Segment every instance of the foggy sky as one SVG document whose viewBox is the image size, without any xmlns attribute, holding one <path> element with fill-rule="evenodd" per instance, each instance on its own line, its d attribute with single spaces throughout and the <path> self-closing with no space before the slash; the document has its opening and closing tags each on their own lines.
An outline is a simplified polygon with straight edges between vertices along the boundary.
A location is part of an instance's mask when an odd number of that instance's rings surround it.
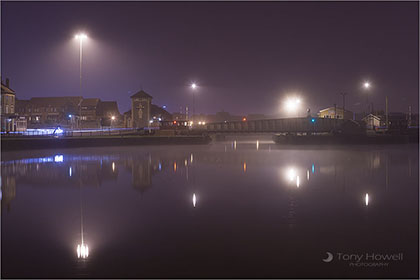
<svg viewBox="0 0 420 280">
<path fill-rule="evenodd" d="M 86 2 L 1 2 L 1 65 L 2 79 L 9 76 L 12 89 L 16 91 L 17 98 L 24 99 L 37 96 L 70 96 L 98 97 L 104 100 L 117 100 L 121 113 L 129 109 L 131 95 L 142 88 L 154 97 L 153 103 L 166 106 L 170 112 L 179 111 L 180 106 L 192 105 L 192 95 L 188 85 L 194 81 L 200 86 L 196 94 L 196 112 L 212 113 L 222 110 L 237 114 L 259 113 L 272 114 L 279 112 L 285 96 L 298 95 L 312 112 L 335 104 L 342 106 L 341 92 L 347 92 L 346 108 L 359 113 L 366 108 L 366 96 L 360 84 L 367 79 L 373 84 L 369 97 L 374 103 L 375 108 L 384 108 L 385 96 L 389 97 L 391 111 L 407 111 L 408 104 L 418 113 L 418 35 L 418 2 L 412 2 L 318 2 L 314 3 L 304 2 L 174 2 Z M 79 48 L 74 36 L 79 31 L 84 31 L 90 36 L 83 49 L 83 86 L 81 94 L 79 87 Z"/>
</svg>

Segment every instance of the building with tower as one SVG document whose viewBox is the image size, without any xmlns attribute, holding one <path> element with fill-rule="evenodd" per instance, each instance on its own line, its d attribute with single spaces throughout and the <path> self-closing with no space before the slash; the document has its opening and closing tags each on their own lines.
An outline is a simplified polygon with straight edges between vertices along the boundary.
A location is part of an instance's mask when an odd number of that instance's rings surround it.
<svg viewBox="0 0 420 280">
<path fill-rule="evenodd" d="M 151 118 L 151 105 L 152 97 L 144 91 L 140 89 L 140 91 L 131 96 L 131 104 L 132 102 L 131 111 L 131 124 L 133 128 L 143 128 L 148 126 Z"/>
</svg>

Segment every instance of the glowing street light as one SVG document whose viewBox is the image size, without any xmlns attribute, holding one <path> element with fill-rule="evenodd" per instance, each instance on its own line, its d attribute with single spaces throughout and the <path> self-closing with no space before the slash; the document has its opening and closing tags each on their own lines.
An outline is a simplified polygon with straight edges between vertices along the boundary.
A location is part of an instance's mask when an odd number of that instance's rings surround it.
<svg viewBox="0 0 420 280">
<path fill-rule="evenodd" d="M 301 100 L 298 98 L 289 98 L 285 101 L 284 105 L 285 109 L 288 113 L 296 113 L 299 109 L 301 104 Z"/>
<path fill-rule="evenodd" d="M 80 33 L 75 35 L 75 39 L 79 40 L 80 45 L 79 50 L 79 55 L 80 63 L 79 67 L 80 75 L 80 90 L 82 93 L 82 67 L 83 49 L 83 41 L 87 39 L 88 38 L 86 34 L 82 33 Z"/>
<path fill-rule="evenodd" d="M 369 81 L 365 81 L 363 84 L 363 87 L 366 92 L 366 96 L 367 108 L 369 114 L 370 105 L 369 102 L 369 90 L 371 87 L 372 86 L 370 82 Z"/>
<path fill-rule="evenodd" d="M 195 107 L 195 92 L 197 88 L 197 84 L 196 83 L 192 83 L 191 86 L 193 98 L 193 107 L 192 120 L 194 123 Z"/>
</svg>

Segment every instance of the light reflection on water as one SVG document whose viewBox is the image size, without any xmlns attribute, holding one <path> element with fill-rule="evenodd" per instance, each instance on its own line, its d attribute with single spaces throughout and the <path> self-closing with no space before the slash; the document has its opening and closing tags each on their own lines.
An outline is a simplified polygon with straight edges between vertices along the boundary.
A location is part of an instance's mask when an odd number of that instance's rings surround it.
<svg viewBox="0 0 420 280">
<path fill-rule="evenodd" d="M 407 261 L 384 272 L 387 276 L 413 275 L 418 266 L 415 247 L 418 230 L 417 218 L 418 188 L 418 149 L 414 146 L 358 147 L 329 149 L 314 147 L 279 147 L 268 141 L 236 141 L 207 146 L 118 147 L 103 149 L 81 149 L 41 152 L 39 157 L 28 158 L 18 153 L 4 154 L 1 168 L 3 271 L 9 277 L 78 277 L 81 268 L 87 277 L 159 277 L 328 277 L 369 277 L 373 272 L 368 270 L 360 271 L 331 266 L 318 266 L 326 251 L 340 250 L 344 251 L 403 250 Z M 51 272 L 46 268 L 45 263 L 31 257 L 44 246 L 50 249 L 44 256 L 55 268 Z M 70 264 L 72 258 L 85 258 L 89 260 L 83 267 L 73 268 Z M 401 232 L 407 233 L 404 239 L 399 238 Z M 231 263 L 230 269 L 225 268 L 224 263 Z M 27 221 L 38 221 L 30 226 Z M 244 267 L 241 263 L 253 263 Z M 164 272 L 156 268 L 166 267 Z M 92 245 L 95 251 L 88 252 Z"/>
</svg>

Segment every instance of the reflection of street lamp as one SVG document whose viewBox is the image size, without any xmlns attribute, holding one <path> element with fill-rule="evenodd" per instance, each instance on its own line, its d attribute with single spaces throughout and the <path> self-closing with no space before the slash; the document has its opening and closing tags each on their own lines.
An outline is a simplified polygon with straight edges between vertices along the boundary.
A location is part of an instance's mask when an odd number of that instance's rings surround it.
<svg viewBox="0 0 420 280">
<path fill-rule="evenodd" d="M 87 244 L 85 244 L 84 240 L 83 221 L 83 216 L 82 197 L 82 190 L 80 187 L 80 205 L 81 223 L 81 244 L 78 244 L 77 247 L 77 257 L 83 259 L 87 258 L 89 255 L 89 249 Z"/>
<path fill-rule="evenodd" d="M 368 206 L 369 204 L 369 195 L 367 192 L 365 195 L 365 205 Z"/>
<path fill-rule="evenodd" d="M 193 195 L 192 200 L 194 209 L 196 207 L 196 203 L 197 199 L 196 200 L 196 195 L 194 192 Z"/>
</svg>

